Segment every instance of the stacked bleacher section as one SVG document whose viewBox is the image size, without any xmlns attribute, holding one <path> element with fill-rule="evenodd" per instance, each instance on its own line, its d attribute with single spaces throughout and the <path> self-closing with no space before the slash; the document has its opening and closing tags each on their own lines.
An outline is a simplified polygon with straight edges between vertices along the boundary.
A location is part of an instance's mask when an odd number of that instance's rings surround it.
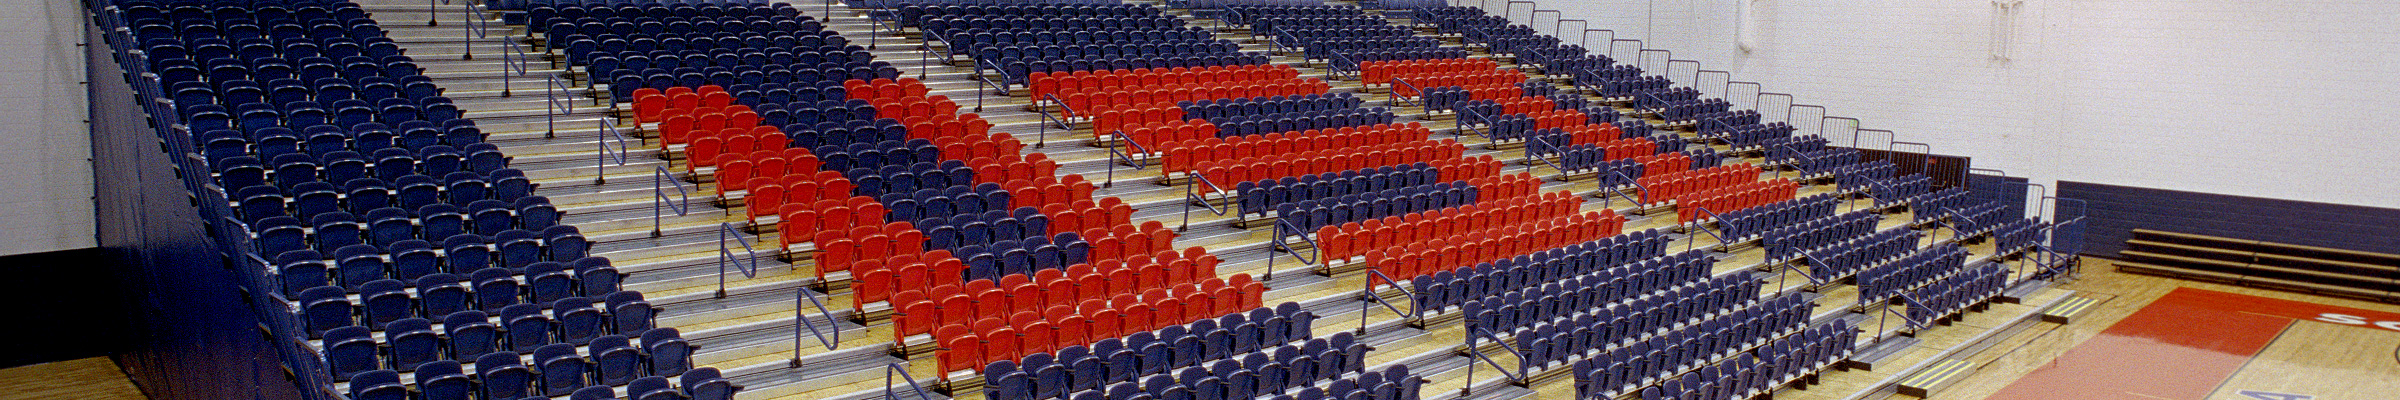
<svg viewBox="0 0 2400 400">
<path fill-rule="evenodd" d="M 693 368 L 689 346 L 673 328 L 653 326 L 654 309 L 638 292 L 619 290 L 622 277 L 605 258 L 588 256 L 586 239 L 555 210 L 462 113 L 355 2 L 298 0 L 267 2 L 133 1 L 94 5 L 118 60 L 140 93 L 161 101 L 144 104 L 168 150 L 192 155 L 180 165 L 220 248 L 234 261 L 304 395 L 311 398 L 450 399 L 550 396 L 726 399 L 737 389 L 712 368 Z"/>
<path fill-rule="evenodd" d="M 1337 6 L 1302 0 L 1188 0 L 1158 6 L 1117 1 L 857 0 L 826 16 L 802 6 L 750 1 L 567 0 L 490 5 L 585 83 L 671 165 L 660 173 L 705 185 L 735 231 L 758 233 L 768 252 L 812 273 L 795 318 L 841 315 L 890 335 L 822 343 L 924 362 L 889 364 L 893 370 L 932 369 L 938 391 L 996 399 L 1417 399 L 1430 379 L 1480 364 L 1501 368 L 1511 384 L 1528 386 L 1571 378 L 1578 398 L 1747 398 L 1838 366 L 1862 345 L 1852 321 L 1815 308 L 1819 294 L 1854 279 L 1862 309 L 1929 323 L 1981 307 L 2015 280 L 2006 266 L 1971 260 L 1965 242 L 1988 236 L 1996 256 L 2036 247 L 2045 226 L 1909 174 L 1657 76 L 1474 8 L 1411 0 Z M 146 105 L 172 149 L 193 154 L 185 168 L 226 253 L 238 255 L 290 366 L 311 398 L 405 399 L 626 398 L 649 400 L 792 396 L 738 385 L 781 365 L 696 366 L 688 344 L 592 245 L 428 78 L 352 3 L 318 0 L 228 4 L 190 0 L 123 0 L 101 10 L 114 49 L 146 94 L 172 101 Z M 871 50 L 830 29 L 855 14 L 867 32 L 955 63 L 979 92 L 991 88 L 1109 155 L 1062 160 L 995 122 Z M 1384 302 L 1413 328 L 1460 330 L 1466 342 L 1434 356 L 1472 358 L 1434 371 L 1369 352 L 1387 337 L 1320 326 L 1327 300 L 1275 298 L 1334 285 L 1333 279 L 1271 281 L 1278 257 L 1299 258 L 1318 276 L 1371 275 L 1339 301 Z M 1760 270 L 1802 269 L 1810 293 L 1769 286 L 1745 268 L 1719 272 L 1720 255 L 1752 242 L 1764 250 Z M 1139 209 L 1119 181 L 1154 181 L 1180 190 L 1184 228 Z M 1191 206 L 1232 216 L 1199 224 L 1225 230 L 1202 248 L 1186 236 Z M 1094 182 L 1088 158 L 1148 173 Z M 806 309 L 817 292 L 848 297 L 847 310 Z M 1874 197 L 1874 208 L 1843 212 L 1854 196 Z M 1597 192 L 1572 193 L 1556 180 L 1597 185 Z M 1913 220 L 1887 227 L 1885 213 L 1905 210 Z M 1222 39 L 1229 29 L 1247 29 L 1252 40 Z M 1945 241 L 1918 229 L 1951 229 Z"/>
</svg>

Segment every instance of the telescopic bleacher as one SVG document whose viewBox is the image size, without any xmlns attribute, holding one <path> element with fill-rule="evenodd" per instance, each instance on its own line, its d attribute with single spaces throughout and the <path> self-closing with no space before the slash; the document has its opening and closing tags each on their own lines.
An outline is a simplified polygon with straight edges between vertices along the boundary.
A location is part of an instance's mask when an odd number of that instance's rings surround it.
<svg viewBox="0 0 2400 400">
<path fill-rule="evenodd" d="M 808 2 L 517 1 L 431 5 L 406 2 L 128 0 L 94 6 L 135 86 L 161 102 L 145 105 L 183 166 L 224 251 L 238 258 L 288 365 L 311 399 L 984 397 L 990 399 L 1399 399 L 1557 395 L 1719 399 L 1769 393 L 1846 363 L 1869 346 L 1987 306 L 2012 285 L 2053 275 L 2062 257 L 2045 251 L 2046 223 L 2014 216 L 1779 122 L 1474 8 L 1408 0 L 1366 5 L 1291 0 Z M 1906 325 L 1865 326 L 1889 312 Z"/>
</svg>

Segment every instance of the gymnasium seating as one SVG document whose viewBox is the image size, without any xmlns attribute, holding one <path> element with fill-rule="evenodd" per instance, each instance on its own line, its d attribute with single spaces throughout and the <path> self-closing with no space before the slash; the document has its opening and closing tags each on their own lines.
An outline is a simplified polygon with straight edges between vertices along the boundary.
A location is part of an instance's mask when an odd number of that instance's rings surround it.
<svg viewBox="0 0 2400 400">
<path fill-rule="evenodd" d="M 1892 261 L 1862 270 L 1857 275 L 1860 304 L 1876 304 L 1960 273 L 1965 270 L 1964 264 L 1967 254 L 1965 249 L 1954 244 L 1943 243 L 1918 250 Z"/>
<path fill-rule="evenodd" d="M 1775 232 L 1787 227 L 1833 215 L 1843 200 L 1829 194 L 1818 194 L 1742 210 L 1729 211 L 1719 215 L 1717 226 L 1720 234 L 1729 240 L 1740 240 L 1754 238 L 1773 237 Z M 1774 241 L 1762 239 L 1762 243 L 1771 246 Z"/>
<path fill-rule="evenodd" d="M 355 3 L 328 1 L 227 4 L 195 2 L 124 1 L 103 17 L 125 27 L 110 43 L 132 67 L 157 74 L 134 84 L 173 99 L 161 136 L 197 156 L 208 197 L 223 202 L 202 204 L 202 213 L 221 216 L 224 246 L 243 260 L 245 280 L 271 304 L 262 311 L 296 376 L 313 389 L 365 399 L 563 396 L 576 392 L 619 391 L 647 397 L 731 398 L 732 384 L 690 364 L 690 348 L 674 329 L 653 326 L 656 310 L 637 293 L 618 289 L 623 276 L 604 258 L 587 256 L 588 242 L 573 226 L 559 224 L 560 215 L 483 135 Z"/>
</svg>

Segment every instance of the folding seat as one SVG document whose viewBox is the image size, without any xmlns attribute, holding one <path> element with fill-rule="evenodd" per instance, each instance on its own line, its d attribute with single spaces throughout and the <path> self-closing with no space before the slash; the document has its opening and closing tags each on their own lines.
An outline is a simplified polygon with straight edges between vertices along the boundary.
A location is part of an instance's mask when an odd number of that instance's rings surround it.
<svg viewBox="0 0 2400 400">
<path fill-rule="evenodd" d="M 587 384 L 591 368 L 589 362 L 577 354 L 575 344 L 556 343 L 543 346 L 534 351 L 534 359 L 540 370 L 541 390 L 542 395 L 553 397 L 565 396 Z"/>
<path fill-rule="evenodd" d="M 679 332 L 673 328 L 658 328 L 643 332 L 641 339 L 642 346 L 650 361 L 652 375 L 665 376 L 680 374 L 693 370 L 690 364 L 691 346 L 681 338 Z"/>
</svg>

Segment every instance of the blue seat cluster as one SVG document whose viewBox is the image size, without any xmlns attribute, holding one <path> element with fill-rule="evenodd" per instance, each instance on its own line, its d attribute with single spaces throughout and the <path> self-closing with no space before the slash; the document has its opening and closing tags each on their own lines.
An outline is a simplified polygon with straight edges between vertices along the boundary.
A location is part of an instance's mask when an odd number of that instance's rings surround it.
<svg viewBox="0 0 2400 400">
<path fill-rule="evenodd" d="M 1296 387 L 1312 387 L 1321 381 L 1337 378 L 1349 372 L 1363 372 L 1366 347 L 1347 331 L 1324 338 L 1314 338 L 1298 343 L 1284 344 L 1241 353 L 1203 355 L 1201 364 L 1120 379 L 1082 379 L 1086 374 L 1071 374 L 1073 379 L 1037 373 L 1035 381 L 1037 388 L 1030 396 L 1019 396 L 1007 387 L 1002 387 L 995 399 L 1132 399 L 1145 395 L 1153 399 L 1249 399 L 1265 393 L 1280 393 Z M 1100 362 L 1084 361 L 1081 367 L 1093 371 L 1105 369 Z M 1047 389 L 1060 383 L 1067 383 L 1068 392 Z M 1004 379 L 1001 384 L 1014 383 L 1014 379 Z"/>
<path fill-rule="evenodd" d="M 1180 0 L 1167 2 L 1173 6 L 1179 8 L 1206 9 L 1252 7 L 1299 7 L 1322 6 L 1323 2 L 1319 0 Z"/>
<path fill-rule="evenodd" d="M 1697 128 L 1699 136 L 1721 140 L 1735 148 L 1746 148 L 1762 146 L 1769 140 L 1792 137 L 1796 129 L 1786 123 L 1778 122 L 1759 124 L 1754 120 L 1750 123 L 1734 123 L 1737 121 L 1723 121 L 1723 123 L 1701 123 Z"/>
<path fill-rule="evenodd" d="M 1920 174 L 1907 174 L 1892 179 L 1869 183 L 1870 195 L 1875 198 L 1878 206 L 1885 206 L 1899 204 L 1908 204 L 1911 200 L 1929 193 L 1932 189 L 1930 178 Z"/>
<path fill-rule="evenodd" d="M 1923 237 L 1922 232 L 1906 229 L 1894 229 L 1876 232 L 1807 250 L 1805 254 L 1811 276 L 1820 281 L 1834 281 L 1853 275 L 1866 268 L 1909 254 L 1917 249 Z"/>
<path fill-rule="evenodd" d="M 924 27 L 927 16 L 950 18 L 1060 16 L 1075 17 L 1126 17 L 1151 15 L 1149 6 L 1124 4 L 1116 0 L 1052 1 L 1027 1 L 1021 2 L 986 0 L 962 0 L 958 1 L 912 1 L 892 7 L 875 7 L 879 18 L 886 18 L 904 27 Z M 988 27 L 1020 32 L 1042 31 L 1050 27 L 1036 27 L 1027 22 L 1027 26 L 1017 26 L 1013 23 Z"/>
<path fill-rule="evenodd" d="M 698 7 L 687 4 L 650 3 L 562 2 L 536 5 L 524 13 L 529 29 L 545 34 L 551 48 L 565 50 L 570 63 L 584 65 L 594 81 L 607 83 L 613 98 L 620 103 L 630 101 L 630 93 L 638 88 L 696 87 L 709 84 L 728 86 L 737 83 L 753 85 L 897 78 L 898 71 L 835 33 L 822 30 L 821 24 L 793 9 L 789 4 L 769 5 L 761 3 Z M 800 91 L 795 85 L 793 102 L 812 104 L 826 100 L 846 100 L 841 96 L 821 90 Z"/>
<path fill-rule="evenodd" d="M 1563 284 L 1556 290 L 1593 291 L 1598 302 L 1651 294 L 1699 280 L 1708 274 L 1707 267 L 1684 263 L 1672 263 L 1666 257 L 1666 244 L 1671 241 L 1659 230 L 1649 229 L 1610 237 L 1455 271 L 1442 271 L 1410 279 L 1415 292 L 1414 304 L 1429 313 L 1526 289 L 1553 284 Z"/>
<path fill-rule="evenodd" d="M 2042 241 L 2042 230 L 2048 225 L 2035 219 L 2018 219 L 2001 224 L 1994 228 L 1991 233 L 1995 254 L 2007 254 L 2026 249 Z"/>
<path fill-rule="evenodd" d="M 1421 98 L 1428 110 L 1457 110 L 1461 102 L 1470 101 L 1471 92 L 1462 87 L 1454 86 L 1445 87 L 1423 88 Z M 1538 82 L 1525 82 L 1517 84 L 1518 89 L 1526 96 L 1547 96 L 1558 94 L 1557 88 L 1550 84 Z M 1487 112 L 1483 115 L 1497 115 L 1499 112 Z"/>
<path fill-rule="evenodd" d="M 1975 236 L 1990 232 L 1994 228 L 2018 218 L 2007 214 L 2005 209 L 1995 202 L 1976 202 L 1967 204 L 1955 209 L 1937 210 L 1949 214 L 1950 225 L 1960 236 Z"/>
<path fill-rule="evenodd" d="M 1940 243 L 1917 251 L 1889 262 L 1862 270 L 1856 275 L 1860 304 L 1878 304 L 1928 284 L 1956 274 L 1964 270 L 1964 263 L 1968 254 L 1964 248 L 1952 243 Z"/>
<path fill-rule="evenodd" d="M 977 5 L 991 6 L 1006 5 L 1040 6 L 1059 5 L 1075 6 L 1080 5 L 1088 6 L 1115 5 L 1121 4 L 1121 0 L 843 0 L 843 4 L 858 9 L 891 9 L 909 6 L 962 5 L 960 6 Z"/>
<path fill-rule="evenodd" d="M 1655 271 L 1644 271 L 1613 279 L 1622 279 L 1619 284 L 1603 287 L 1602 274 L 1588 274 L 1562 281 L 1554 281 L 1466 301 L 1460 305 L 1470 327 L 1489 330 L 1497 335 L 1540 338 L 1553 337 L 1561 327 L 1597 327 L 1603 325 L 1633 325 L 1633 329 L 1614 332 L 1604 338 L 1632 337 L 1651 328 L 1671 325 L 1696 314 L 1678 314 L 1692 309 L 1678 309 L 1677 302 L 1697 302 L 1692 304 L 1720 304 L 1713 301 L 1750 297 L 1756 290 L 1737 296 L 1718 296 L 1716 292 L 1738 289 L 1750 279 L 1711 278 L 1709 272 L 1714 260 L 1699 252 L 1686 252 L 1638 263 L 1656 267 Z M 1532 357 L 1535 364 L 1557 360 Z"/>
<path fill-rule="evenodd" d="M 1803 177 L 1814 177 L 1833 173 L 1835 169 L 1858 163 L 1861 158 L 1861 153 L 1855 148 L 1844 148 L 1828 147 L 1822 149 L 1805 152 L 1793 155 L 1787 158 L 1769 158 L 1785 163 L 1784 165 L 1800 172 Z"/>
<path fill-rule="evenodd" d="M 1656 327 L 1636 327 L 1629 336 L 1603 336 L 1624 339 L 1613 343 L 1596 343 L 1601 354 L 1570 364 L 1580 391 L 1589 391 L 1593 397 L 1608 398 L 1631 390 L 1665 382 L 1678 376 L 1687 376 L 1716 360 L 1748 352 L 1773 339 L 1803 331 L 1809 320 L 1812 304 L 1800 296 L 1782 295 L 1760 299 L 1752 292 L 1726 294 L 1716 303 L 1702 303 L 1720 308 L 1692 310 L 1688 320 L 1670 322 Z"/>
<path fill-rule="evenodd" d="M 1898 166 L 1886 160 L 1875 160 L 1837 167 L 1834 171 L 1834 179 L 1838 191 L 1847 193 L 1868 189 L 1875 183 L 1888 181 L 1895 178 Z"/>
<path fill-rule="evenodd" d="M 2009 282 L 2009 270 L 2004 264 L 1988 263 L 1958 271 L 1950 275 L 1944 276 L 1909 291 L 1908 298 L 1912 300 L 1906 307 L 1911 318 L 1921 321 L 1932 321 L 1950 316 L 1997 296 L 2006 288 Z"/>
<path fill-rule="evenodd" d="M 1288 113 L 1228 116 L 1208 119 L 1212 124 L 1219 128 L 1218 137 L 1258 135 L 1272 133 L 1389 124 L 1393 123 L 1397 117 L 1389 110 L 1382 107 L 1352 108 L 1289 112 Z"/>
<path fill-rule="evenodd" d="M 1769 392 L 1784 383 L 1797 380 L 1829 367 L 1835 362 L 1846 359 L 1854 350 L 1856 332 L 1846 320 L 1837 320 L 1832 323 L 1813 327 L 1785 336 L 1759 348 L 1754 354 L 1743 354 L 1700 369 L 1681 378 L 1664 382 L 1660 386 L 1641 389 L 1639 396 L 1642 400 L 1748 398 Z"/>
<path fill-rule="evenodd" d="M 1287 223 L 1301 232 L 1314 232 L 1321 227 L 1473 204 L 1478 200 L 1478 188 L 1463 181 L 1450 181 L 1421 186 L 1404 186 L 1381 191 L 1337 196 L 1329 198 L 1304 200 L 1274 206 L 1280 223 Z"/>
<path fill-rule="evenodd" d="M 1202 28 L 1188 27 L 1177 29 L 1146 29 L 1136 28 L 1105 30 L 1032 29 L 1022 30 L 1001 28 L 983 29 L 953 27 L 949 30 L 928 32 L 940 40 L 947 40 L 953 47 L 947 50 L 953 55 L 975 54 L 985 49 L 1016 48 L 1029 48 L 1047 45 L 1082 43 L 1146 43 L 1189 42 L 1202 41 L 1215 38 L 1214 34 Z"/>
<path fill-rule="evenodd" d="M 1273 308 L 1260 308 L 1151 331 L 1137 332 L 1121 338 L 1106 338 L 1087 346 L 1069 346 L 1054 352 L 1030 354 L 1017 361 L 996 361 L 984 368 L 986 395 L 994 399 L 1024 399 L 1087 398 L 1086 392 L 1098 392 L 1111 396 L 1170 391 L 1178 387 L 1198 384 L 1201 376 L 1214 377 L 1220 397 L 1228 390 L 1245 389 L 1248 394 L 1299 386 L 1315 379 L 1324 366 L 1333 366 L 1332 375 L 1361 368 L 1364 348 L 1347 332 L 1315 339 L 1311 330 L 1315 315 L 1294 303 L 1284 303 Z M 1118 384 L 1159 384 L 1155 387 L 1134 386 L 1125 394 Z M 1309 380 L 1294 380 L 1295 371 L 1309 371 Z M 1177 377 L 1191 377 L 1177 383 Z M 1244 396 L 1221 399 L 1248 399 Z"/>
<path fill-rule="evenodd" d="M 728 399 L 737 388 L 712 368 L 691 368 L 688 361 L 675 358 L 653 359 L 652 354 L 688 354 L 690 346 L 674 336 L 671 329 L 660 329 L 636 338 L 614 335 L 598 337 L 583 351 L 572 345 L 554 344 L 532 350 L 532 365 L 526 365 L 524 356 L 514 352 L 493 352 L 475 358 L 471 375 L 460 361 L 445 360 L 422 363 L 413 370 L 413 382 L 419 397 L 412 397 L 399 372 L 386 369 L 361 373 L 349 382 L 351 398 L 365 400 L 402 400 L 414 398 L 463 399 L 472 397 L 495 399 L 572 396 L 576 398 L 617 398 L 615 386 L 624 386 L 637 400 L 661 400 L 685 398 Z M 670 387 L 667 376 L 680 376 L 681 387 Z"/>
<path fill-rule="evenodd" d="M 94 10 L 118 61 L 142 97 L 172 100 L 143 104 L 169 151 L 186 153 L 176 160 L 220 251 L 233 257 L 241 283 L 260 298 L 256 311 L 287 369 L 312 393 L 344 393 L 360 399 L 423 399 L 516 398 L 540 379 L 549 396 L 644 381 L 667 396 L 706 395 L 731 383 L 706 376 L 674 388 L 663 380 L 689 370 L 689 349 L 673 330 L 653 328 L 655 309 L 638 293 L 619 289 L 623 276 L 604 258 L 589 256 L 588 238 L 560 221 L 560 214 L 483 134 L 356 4 L 341 1 L 297 0 L 265 2 L 125 1 Z M 524 353 L 535 354 L 534 365 L 524 365 Z"/>
<path fill-rule="evenodd" d="M 1287 96 L 1280 95 L 1267 97 L 1231 99 L 1216 99 L 1178 102 L 1178 106 L 1185 114 L 1185 119 L 1197 119 L 1216 120 L 1220 118 L 1344 110 L 1359 108 L 1365 101 L 1352 93 L 1330 93 Z"/>
<path fill-rule="evenodd" d="M 1972 200 L 1966 188 L 1950 187 L 1911 197 L 1903 201 L 1912 211 L 1912 223 L 1920 225 L 1947 218 L 1950 214 L 1948 210 L 1954 210 L 1965 206 Z"/>
<path fill-rule="evenodd" d="M 1467 58 L 1470 54 L 1468 50 L 1461 48 L 1451 48 L 1426 49 L 1381 50 L 1338 52 L 1344 58 L 1337 58 L 1329 64 L 1329 68 L 1348 71 L 1354 71 L 1358 69 L 1357 63 L 1373 61 L 1383 61 L 1429 59 L 1454 59 Z"/>
<path fill-rule="evenodd" d="M 1829 141 L 1823 136 L 1797 136 L 1767 140 L 1760 143 L 1763 158 L 1776 161 L 1792 159 L 1808 153 L 1822 150 L 1829 147 Z"/>
<path fill-rule="evenodd" d="M 1439 170 L 1420 163 L 1415 165 L 1378 167 L 1371 169 L 1335 172 L 1238 183 L 1235 187 L 1241 212 L 1247 215 L 1264 216 L 1281 206 L 1307 201 L 1338 198 L 1346 196 L 1374 193 L 1403 188 L 1428 187 L 1440 181 Z"/>
<path fill-rule="evenodd" d="M 1769 229 L 1761 235 L 1761 245 L 1769 260 L 1784 260 L 1797 257 L 1810 250 L 1820 248 L 1876 232 L 1881 215 L 1868 211 L 1857 211 L 1843 214 L 1805 220 L 1794 224 Z"/>
<path fill-rule="evenodd" d="M 1579 45 L 1568 44 L 1552 47 L 1523 49 L 1515 53 L 1521 63 L 1528 63 L 1539 65 L 1544 72 L 1553 75 L 1572 75 L 1573 71 L 1586 70 L 1612 65 L 1616 62 L 1613 58 L 1599 54 L 1591 54 L 1589 50 Z"/>
<path fill-rule="evenodd" d="M 1717 227 L 1721 235 L 1730 240 L 1739 240 L 1770 235 L 1780 228 L 1818 220 L 1833 215 L 1843 199 L 1830 194 L 1817 194 L 1755 207 L 1725 212 L 1717 215 Z"/>
<path fill-rule="evenodd" d="M 1719 127 L 1752 126 L 1760 125 L 1761 115 L 1754 110 L 1741 110 L 1729 109 L 1724 111 L 1704 112 L 1688 115 L 1686 120 L 1694 122 L 1696 126 L 1715 126 Z"/>
</svg>

